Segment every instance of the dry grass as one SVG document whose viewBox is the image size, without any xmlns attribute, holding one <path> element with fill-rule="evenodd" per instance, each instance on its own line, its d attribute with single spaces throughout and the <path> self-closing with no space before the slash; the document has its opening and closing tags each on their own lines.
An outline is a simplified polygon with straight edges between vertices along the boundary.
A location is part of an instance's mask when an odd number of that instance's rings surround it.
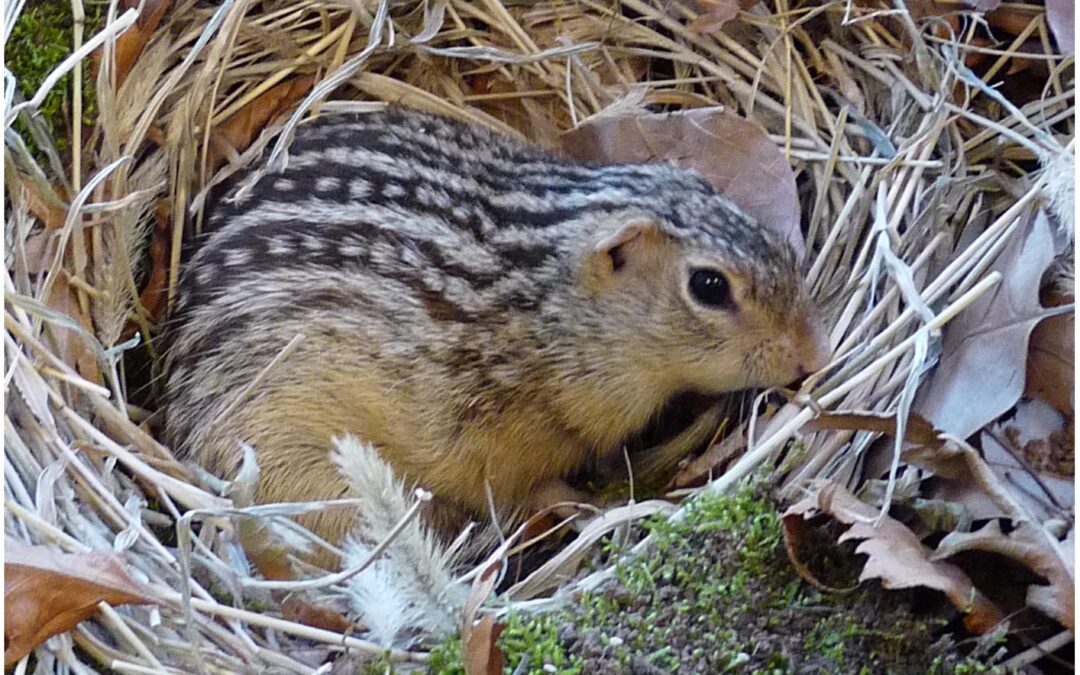
<svg viewBox="0 0 1080 675">
<path fill-rule="evenodd" d="M 84 40 L 105 53 L 97 84 L 99 117 L 88 129 L 73 115 L 79 141 L 62 177 L 52 174 L 10 135 L 13 118 L 30 114 L 41 101 L 5 101 L 7 191 L 5 525 L 7 536 L 68 551 L 118 550 L 161 599 L 161 606 L 112 609 L 36 651 L 39 667 L 87 672 L 89 657 L 120 672 L 182 672 L 197 664 L 214 673 L 277 669 L 310 673 L 335 650 L 376 650 L 365 641 L 283 620 L 270 593 L 225 554 L 237 548 L 226 522 L 211 523 L 230 506 L 153 439 L 145 411 L 130 405 L 122 357 L 135 328 L 145 341 L 160 314 L 157 297 L 172 298 L 181 241 L 199 230 L 203 189 L 248 163 L 283 125 L 287 130 L 310 111 L 381 101 L 447 114 L 555 146 L 559 133 L 637 93 L 648 103 L 673 107 L 727 106 L 762 123 L 796 168 L 808 227 L 809 283 L 830 312 L 836 367 L 806 387 L 788 406 L 751 420 L 752 448 L 709 488 L 723 490 L 775 457 L 818 408 L 893 411 L 909 406 L 940 327 L 1001 279 L 986 268 L 1030 213 L 1061 186 L 1038 166 L 1070 158 L 1075 97 L 1072 62 L 1053 53 L 1042 6 L 1015 4 L 1015 14 L 1031 18 L 1012 45 L 983 47 L 979 22 L 955 2 L 955 35 L 944 21 L 870 3 L 776 1 L 757 5 L 724 33 L 695 34 L 687 30 L 695 4 L 648 0 L 360 2 L 227 0 L 215 8 L 188 0 L 169 10 L 118 89 L 112 60 L 117 34 L 135 15 L 114 9 L 106 29 Z M 853 431 L 805 436 L 806 452 L 784 482 L 794 487 L 815 476 L 857 483 L 861 458 L 875 436 Z M 1039 94 L 1015 109 L 984 82 L 1003 69 L 1028 37 L 1040 40 L 1044 51 L 1023 56 L 1046 67 Z M 319 84 L 246 147 L 241 117 L 306 76 Z M 507 601 L 548 589 L 555 564 L 516 588 Z M 206 522 L 196 537 L 161 538 L 194 519 Z M 979 54 L 983 80 L 962 64 Z M 423 661 L 423 654 L 394 653 L 394 660 Z M 288 154 L 280 142 L 272 148 L 272 162 Z"/>
</svg>

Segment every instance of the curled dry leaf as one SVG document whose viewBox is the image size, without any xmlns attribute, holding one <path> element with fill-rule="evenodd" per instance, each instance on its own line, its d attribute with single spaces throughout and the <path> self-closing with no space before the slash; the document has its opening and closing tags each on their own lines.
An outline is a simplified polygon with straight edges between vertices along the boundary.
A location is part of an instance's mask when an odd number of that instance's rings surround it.
<svg viewBox="0 0 1080 675">
<path fill-rule="evenodd" d="M 846 592 L 850 589 L 832 588 L 818 579 L 810 568 L 802 559 L 800 552 L 809 536 L 810 527 L 804 518 L 800 517 L 782 519 L 781 524 L 785 550 L 797 574 L 805 581 L 816 589 L 824 592 L 841 593 Z"/>
<path fill-rule="evenodd" d="M 965 613 L 965 625 L 974 632 L 984 633 L 1000 622 L 1002 616 L 998 608 L 977 589 L 961 569 L 948 562 L 930 559 L 934 551 L 923 545 L 913 532 L 897 520 L 887 516 L 876 526 L 874 522 L 879 514 L 877 509 L 859 500 L 842 486 L 832 481 L 815 481 L 812 493 L 785 511 L 784 519 L 795 518 L 809 519 L 820 514 L 828 515 L 849 526 L 838 541 L 862 540 L 855 552 L 869 556 L 859 580 L 878 579 L 886 589 L 898 589 L 922 586 L 943 592 L 955 606 Z"/>
<path fill-rule="evenodd" d="M 824 411 L 804 426 L 808 430 L 817 430 L 838 429 L 876 432 L 896 436 L 896 414 L 861 411 Z M 906 423 L 904 438 L 905 442 L 928 446 L 939 446 L 943 443 L 939 438 L 939 432 L 921 415 L 910 415 Z"/>
<path fill-rule="evenodd" d="M 128 575 L 121 554 L 101 552 L 66 554 L 44 546 L 29 546 L 11 537 L 5 539 L 4 581 L 5 585 L 4 605 L 5 669 L 11 666 L 48 638 L 67 631 L 98 612 L 98 603 L 105 602 L 112 605 L 154 603 L 154 599 L 148 590 Z"/>
<path fill-rule="evenodd" d="M 910 414 L 905 425 L 904 440 L 909 446 L 904 451 L 902 460 L 932 471 L 939 476 L 947 478 L 956 478 L 964 476 L 967 470 L 966 461 L 962 454 L 951 448 L 939 437 L 940 432 L 922 415 Z M 895 413 L 882 413 L 866 411 L 836 411 L 821 413 L 806 425 L 806 430 L 827 430 L 836 429 L 873 432 L 895 437 L 897 421 Z"/>
<path fill-rule="evenodd" d="M 263 577 L 270 580 L 293 580 L 298 578 L 298 574 L 293 564 L 290 554 L 295 553 L 281 535 L 283 531 L 276 528 L 271 519 L 238 517 L 233 519 L 236 536 L 248 559 Z M 230 494 L 235 505 L 240 508 L 254 506 L 256 490 L 260 474 L 260 468 L 254 449 L 245 444 L 241 467 L 230 487 Z"/>
<path fill-rule="evenodd" d="M 1031 463 L 1020 462 L 1021 449 L 1008 450 L 995 437 L 1004 439 L 1019 434 L 1019 445 L 1036 445 L 1025 440 L 1036 436 L 1045 446 L 1047 438 L 1060 431 L 1060 417 L 1056 423 L 1032 411 L 1042 406 L 1055 415 L 1046 405 L 1022 401 L 1014 418 L 996 434 L 982 434 L 982 456 L 945 442 L 934 427 L 921 415 L 911 414 L 905 427 L 903 460 L 934 473 L 936 478 L 926 496 L 932 503 L 922 502 L 915 508 L 932 509 L 939 513 L 949 512 L 949 522 L 965 511 L 967 520 L 1012 516 L 997 505 L 1002 496 L 995 491 L 1008 488 L 1010 498 L 1023 505 L 1033 517 L 1045 519 L 1060 517 L 1063 511 L 1071 511 L 1074 503 L 1072 482 L 1034 469 Z M 895 414 L 852 411 L 821 412 L 804 427 L 809 430 L 839 429 L 874 432 L 896 437 L 896 418 Z M 999 488 L 975 479 L 980 471 L 974 471 L 972 462 L 999 478 Z"/>
<path fill-rule="evenodd" d="M 947 326 L 944 332 L 941 361 L 919 395 L 914 408 L 937 428 L 965 439 L 1003 414 L 1017 402 L 1023 392 L 1029 337 L 1033 329 L 1047 314 L 1039 302 L 1040 283 L 1044 272 L 1054 258 L 1054 246 L 1048 218 L 1041 211 L 1013 233 L 1011 240 L 990 268 L 1002 274 L 1002 280 L 997 288 L 978 299 Z"/>
<path fill-rule="evenodd" d="M 1047 317 L 1036 326 L 1031 335 L 1027 364 L 1027 374 L 1024 396 L 1044 401 L 1068 417 L 1074 416 L 1075 376 L 1075 313 Z M 1060 306 L 1074 303 L 1076 298 L 1051 292 L 1044 294 L 1043 302 L 1048 307 Z"/>
<path fill-rule="evenodd" d="M 270 525 L 251 518 L 237 518 L 235 524 L 237 538 L 248 559 L 259 573 L 267 580 L 295 580 L 298 576 L 290 558 L 291 549 L 276 534 Z"/>
<path fill-rule="evenodd" d="M 115 46 L 116 82 L 117 89 L 123 83 L 127 75 L 153 36 L 162 19 L 173 4 L 171 0 L 125 0 L 119 4 L 125 10 L 142 6 L 139 16 L 134 25 L 117 37 Z M 100 52 L 96 52 L 94 62 L 96 67 L 100 58 Z"/>
<path fill-rule="evenodd" d="M 502 560 L 494 560 L 475 578 L 463 609 L 462 626 L 463 637 L 467 637 L 476 619 L 476 615 L 482 605 L 491 594 L 497 584 L 500 572 L 503 566 Z"/>
<path fill-rule="evenodd" d="M 1003 555 L 1021 564 L 1047 580 L 1048 584 L 1031 585 L 1028 590 L 1027 604 L 1051 616 L 1071 631 L 1075 630 L 1075 590 L 1072 545 L 1052 545 L 1046 534 L 1033 524 L 1025 522 L 1021 523 L 1006 535 L 1001 529 L 998 521 L 994 520 L 977 531 L 964 533 L 957 532 L 951 533 L 940 542 L 933 556 L 935 561 L 965 551 L 983 551 Z"/>
<path fill-rule="evenodd" d="M 729 199 L 762 225 L 784 236 L 802 258 L 805 246 L 800 229 L 800 210 L 794 174 L 784 155 L 759 124 L 741 117 L 720 106 L 665 114 L 655 114 L 626 117 L 602 117 L 586 123 L 562 136 L 562 148 L 565 154 L 580 160 L 615 163 L 637 163 L 666 162 L 679 167 L 695 169 Z"/>
</svg>

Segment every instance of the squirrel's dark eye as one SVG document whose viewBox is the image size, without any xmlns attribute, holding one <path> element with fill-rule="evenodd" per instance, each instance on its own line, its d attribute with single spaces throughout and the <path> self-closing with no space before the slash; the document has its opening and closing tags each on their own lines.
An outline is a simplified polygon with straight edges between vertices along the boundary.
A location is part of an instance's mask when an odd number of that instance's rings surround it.
<svg viewBox="0 0 1080 675">
<path fill-rule="evenodd" d="M 697 269 L 690 274 L 689 288 L 693 297 L 704 305 L 715 308 L 722 308 L 732 306 L 732 301 L 729 284 L 724 274 L 717 270 L 709 269 Z"/>
</svg>

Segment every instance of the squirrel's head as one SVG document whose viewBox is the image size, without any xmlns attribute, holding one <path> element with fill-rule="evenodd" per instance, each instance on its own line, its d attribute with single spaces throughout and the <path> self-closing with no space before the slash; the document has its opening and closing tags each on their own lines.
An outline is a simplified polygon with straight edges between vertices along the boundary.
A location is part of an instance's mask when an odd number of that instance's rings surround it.
<svg viewBox="0 0 1080 675">
<path fill-rule="evenodd" d="M 717 195 L 719 208 L 706 211 L 692 208 L 692 214 L 708 213 L 707 222 L 679 222 L 644 212 L 609 213 L 599 216 L 579 258 L 577 293 L 589 306 L 592 327 L 606 332 L 612 355 L 626 355 L 628 362 L 617 366 L 654 378 L 657 386 L 717 393 L 747 388 L 784 385 L 825 366 L 828 355 L 827 341 L 789 243 L 760 227 Z"/>
</svg>

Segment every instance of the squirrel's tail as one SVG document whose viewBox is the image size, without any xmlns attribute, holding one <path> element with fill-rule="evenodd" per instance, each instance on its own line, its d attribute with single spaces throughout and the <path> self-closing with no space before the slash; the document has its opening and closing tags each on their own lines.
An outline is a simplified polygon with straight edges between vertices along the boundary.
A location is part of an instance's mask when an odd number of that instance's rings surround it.
<svg viewBox="0 0 1080 675">
<path fill-rule="evenodd" d="M 444 637 L 459 627 L 468 588 L 453 578 L 454 553 L 442 545 L 415 517 L 393 539 L 379 558 L 348 582 L 350 601 L 359 618 L 371 630 L 371 639 L 386 646 L 404 647 L 419 637 Z M 337 450 L 334 459 L 350 488 L 351 496 L 364 501 L 359 508 L 360 516 L 351 535 L 344 545 L 344 567 L 351 567 L 362 563 L 405 517 L 410 505 L 404 485 L 374 447 L 350 435 L 333 439 Z"/>
</svg>

